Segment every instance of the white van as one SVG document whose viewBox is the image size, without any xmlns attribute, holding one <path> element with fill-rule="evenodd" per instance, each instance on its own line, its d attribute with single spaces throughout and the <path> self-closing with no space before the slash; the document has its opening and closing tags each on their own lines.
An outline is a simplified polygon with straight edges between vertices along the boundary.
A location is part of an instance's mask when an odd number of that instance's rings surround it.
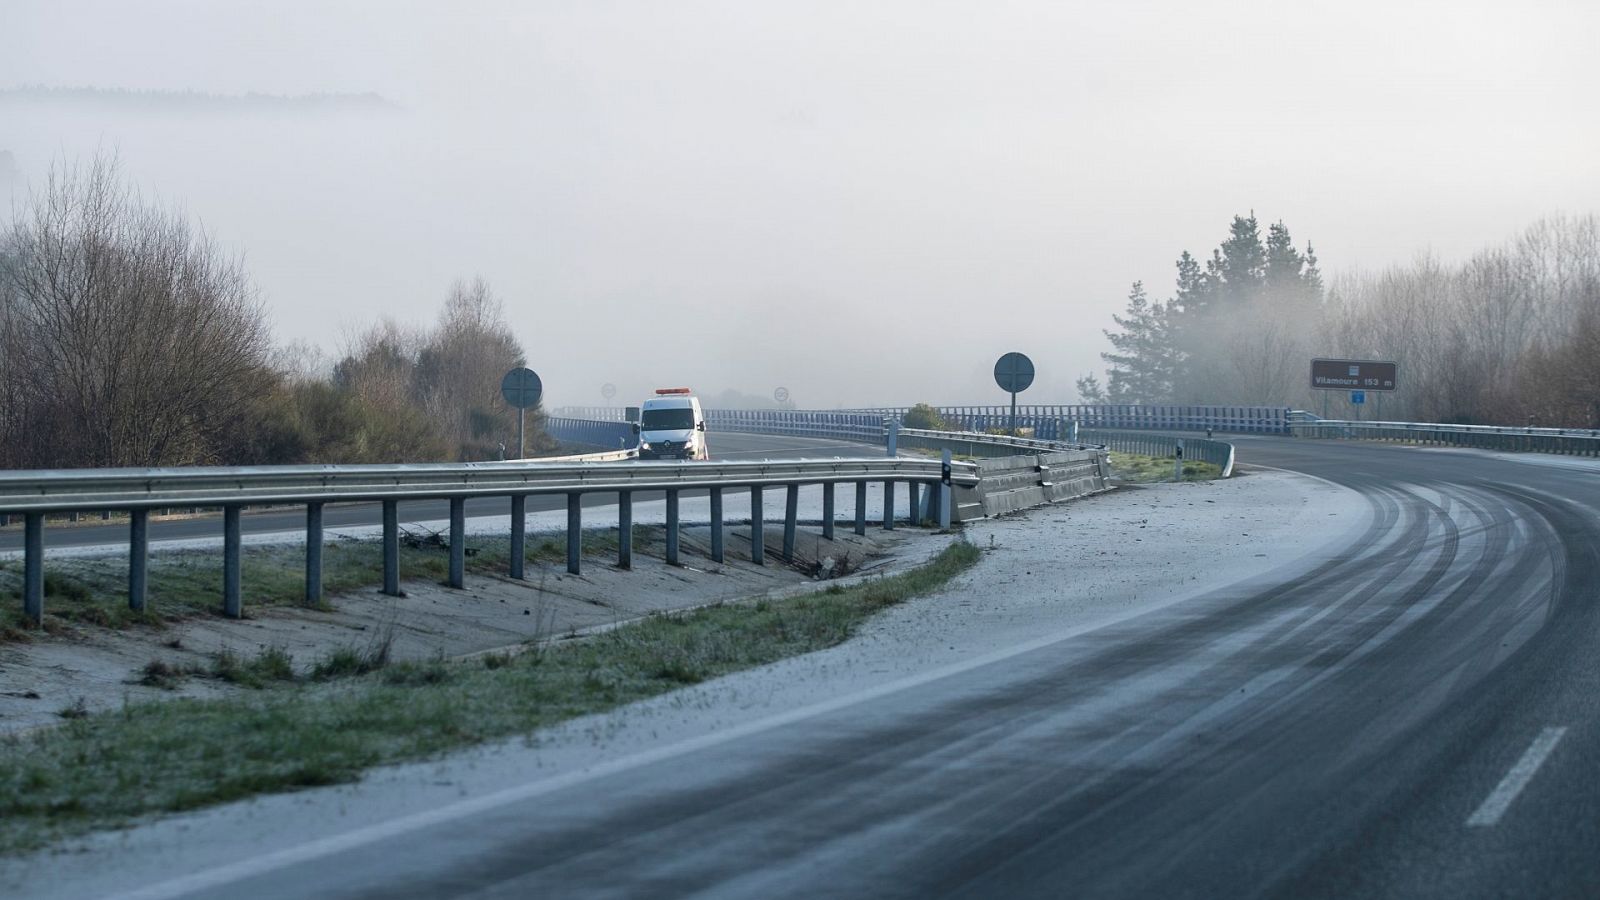
<svg viewBox="0 0 1600 900">
<path fill-rule="evenodd" d="M 639 438 L 638 450 L 640 460 L 663 459 L 708 460 L 709 454 L 706 439 L 706 421 L 698 400 L 688 388 L 657 389 L 656 396 L 644 401 L 641 410 L 641 421 L 634 426 Z"/>
</svg>

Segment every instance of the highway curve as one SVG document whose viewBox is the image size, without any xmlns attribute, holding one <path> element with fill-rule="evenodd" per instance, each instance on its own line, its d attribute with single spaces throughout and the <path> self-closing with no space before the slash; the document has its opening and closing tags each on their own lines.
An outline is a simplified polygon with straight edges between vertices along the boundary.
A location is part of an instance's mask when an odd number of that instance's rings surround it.
<svg viewBox="0 0 1600 900">
<path fill-rule="evenodd" d="M 870 896 L 879 897 L 1600 896 L 1600 617 L 1595 604 L 1600 567 L 1600 468 L 1558 460 L 1537 464 L 1470 452 L 1241 438 L 1240 461 L 1300 470 L 1360 491 L 1372 520 L 1329 560 L 1222 590 L 939 678 L 925 679 L 636 762 L 506 797 L 456 816 L 191 883 L 202 895 L 427 897 Z"/>
</svg>

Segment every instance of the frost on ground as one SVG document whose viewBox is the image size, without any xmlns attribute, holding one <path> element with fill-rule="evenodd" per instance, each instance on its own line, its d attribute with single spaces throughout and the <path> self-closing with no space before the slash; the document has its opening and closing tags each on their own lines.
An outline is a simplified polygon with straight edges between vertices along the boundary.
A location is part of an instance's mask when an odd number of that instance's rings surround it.
<svg viewBox="0 0 1600 900">
<path fill-rule="evenodd" d="M 637 546 L 632 571 L 617 569 L 614 558 L 585 557 L 583 575 L 569 575 L 562 564 L 528 561 L 526 580 L 469 574 L 461 591 L 425 579 L 402 582 L 403 597 L 386 597 L 373 587 L 332 597 L 328 611 L 291 607 L 248 607 L 242 621 L 207 614 L 159 627 L 139 625 L 119 630 L 72 624 L 63 632 L 0 645 L 0 734 L 61 722 L 62 715 L 117 707 L 126 702 L 221 696 L 247 688 L 206 675 L 217 667 L 218 653 L 246 661 L 269 649 L 284 652 L 301 673 L 338 650 L 369 654 L 381 645 L 388 658 L 396 661 L 451 657 L 569 637 L 662 611 L 748 598 L 775 597 L 836 582 L 840 576 L 871 574 L 915 565 L 937 553 L 950 539 L 904 526 L 890 533 L 874 529 L 859 537 L 841 526 L 833 543 L 822 542 L 816 526 L 798 533 L 794 564 L 781 562 L 782 527 L 764 528 L 766 564 L 758 567 L 749 560 L 749 524 L 727 526 L 725 564 L 709 559 L 709 527 L 687 526 L 682 534 L 682 566 L 666 566 L 659 543 Z"/>
<path fill-rule="evenodd" d="M 846 644 L 698 685 L 605 714 L 583 717 L 531 735 L 430 761 L 375 770 L 357 784 L 266 797 L 157 821 L 121 832 L 88 836 L 69 847 L 82 886 L 140 883 L 217 864 L 216 860 L 254 858 L 513 788 L 576 780 L 607 766 L 624 766 L 632 758 L 670 758 L 674 748 L 778 719 L 791 720 L 821 703 L 836 706 L 907 680 L 926 679 L 1020 646 L 1077 633 L 1281 568 L 1301 570 L 1333 552 L 1370 519 L 1369 507 L 1358 494 L 1315 479 L 1275 471 L 1249 470 L 1234 480 L 1131 488 L 967 526 L 967 537 L 986 550 L 982 561 L 937 593 L 888 609 Z M 49 853 L 0 862 L 0 884 L 42 885 L 55 862 Z"/>
</svg>

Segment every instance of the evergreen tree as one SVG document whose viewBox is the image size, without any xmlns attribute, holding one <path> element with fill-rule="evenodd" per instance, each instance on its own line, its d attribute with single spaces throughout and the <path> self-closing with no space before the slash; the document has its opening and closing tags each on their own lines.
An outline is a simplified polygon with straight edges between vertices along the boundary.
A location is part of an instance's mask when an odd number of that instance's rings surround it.
<svg viewBox="0 0 1600 900">
<path fill-rule="evenodd" d="M 1203 270 L 1200 262 L 1185 250 L 1177 261 L 1177 290 L 1168 305 L 1170 312 L 1192 317 L 1205 314 L 1216 284 Z"/>
<path fill-rule="evenodd" d="M 1107 392 L 1111 400 L 1119 402 L 1165 402 L 1172 394 L 1177 353 L 1171 339 L 1167 309 L 1162 303 L 1151 303 L 1141 282 L 1133 282 L 1125 314 L 1112 316 L 1121 332 L 1104 331 L 1116 351 L 1102 354 L 1102 358 L 1109 364 Z"/>
<path fill-rule="evenodd" d="M 1301 285 L 1305 260 L 1293 245 L 1288 229 L 1281 220 L 1270 226 L 1266 247 L 1264 275 L 1264 284 L 1268 290 L 1275 291 L 1297 290 Z"/>
<path fill-rule="evenodd" d="M 1083 403 L 1094 404 L 1104 403 L 1107 399 L 1104 389 L 1096 375 L 1091 372 L 1078 378 L 1075 383 L 1080 399 Z"/>
<path fill-rule="evenodd" d="M 1235 215 L 1230 227 L 1230 236 L 1213 254 L 1213 258 L 1207 263 L 1208 274 L 1216 283 L 1217 299 L 1237 305 L 1250 300 L 1258 295 L 1265 282 L 1267 254 L 1260 237 L 1257 219 L 1252 212 L 1248 218 Z"/>
</svg>

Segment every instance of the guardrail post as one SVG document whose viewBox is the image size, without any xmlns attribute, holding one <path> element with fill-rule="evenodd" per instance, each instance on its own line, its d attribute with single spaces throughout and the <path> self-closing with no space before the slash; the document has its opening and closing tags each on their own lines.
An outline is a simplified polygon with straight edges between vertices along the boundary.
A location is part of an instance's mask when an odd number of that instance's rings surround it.
<svg viewBox="0 0 1600 900">
<path fill-rule="evenodd" d="M 942 451 L 942 476 L 939 488 L 939 505 L 938 516 L 940 528 L 947 531 L 951 526 L 953 492 L 949 474 L 952 469 L 952 453 L 948 448 Z"/>
<path fill-rule="evenodd" d="M 448 573 L 448 586 L 458 589 L 464 588 L 465 548 L 465 521 L 464 508 L 465 498 L 454 497 L 450 499 L 450 539 Z"/>
<path fill-rule="evenodd" d="M 130 513 L 129 597 L 129 608 L 137 613 L 145 610 L 147 599 L 148 532 L 148 509 L 132 509 Z"/>
<path fill-rule="evenodd" d="M 680 565 L 679 547 L 680 543 L 680 527 L 679 506 L 680 492 L 675 489 L 668 489 L 666 493 L 666 562 L 670 565 Z"/>
<path fill-rule="evenodd" d="M 836 483 L 828 482 L 823 485 L 823 538 L 832 542 L 835 538 L 835 495 Z"/>
<path fill-rule="evenodd" d="M 884 492 L 883 529 L 888 530 L 894 529 L 894 481 L 887 480 L 883 482 Z"/>
<path fill-rule="evenodd" d="M 581 574 L 581 546 L 582 532 L 581 493 L 567 493 L 567 572 L 574 575 Z"/>
<path fill-rule="evenodd" d="M 751 548 L 752 562 L 758 565 L 764 564 L 764 526 L 762 510 L 762 487 L 753 484 L 750 489 L 751 513 Z"/>
<path fill-rule="evenodd" d="M 382 505 L 383 529 L 382 543 L 383 565 L 383 593 L 390 596 L 399 596 L 399 553 L 397 500 L 383 500 Z"/>
<path fill-rule="evenodd" d="M 511 497 L 511 525 L 509 555 L 509 577 L 520 580 L 524 578 L 525 570 L 526 536 L 526 495 L 518 494 Z"/>
<path fill-rule="evenodd" d="M 786 488 L 786 505 L 783 544 L 783 558 L 786 563 L 793 561 L 795 548 L 797 518 L 798 496 L 799 484 L 788 484 Z"/>
<path fill-rule="evenodd" d="M 912 527 L 917 525 L 921 522 L 918 516 L 919 506 L 919 486 L 917 482 L 907 480 L 908 496 L 908 518 Z"/>
<path fill-rule="evenodd" d="M 721 487 L 711 487 L 710 492 L 711 542 L 711 559 L 718 563 L 724 562 L 724 533 L 723 492 Z"/>
<path fill-rule="evenodd" d="M 623 490 L 618 492 L 618 567 L 624 569 L 631 569 L 632 559 L 632 549 L 633 509 L 631 491 Z"/>
<path fill-rule="evenodd" d="M 865 481 L 858 481 L 855 485 L 855 515 L 854 530 L 855 534 L 863 536 L 866 534 L 866 512 L 868 485 Z"/>
<path fill-rule="evenodd" d="M 323 515 L 323 503 L 314 502 L 307 505 L 306 560 L 305 580 L 305 605 L 314 607 L 322 603 Z"/>
<path fill-rule="evenodd" d="M 236 505 L 224 506 L 224 585 L 223 608 L 225 616 L 236 619 L 242 617 L 241 574 L 241 546 L 240 507 Z"/>
<path fill-rule="evenodd" d="M 25 546 L 23 608 L 25 617 L 37 625 L 42 626 L 43 604 L 43 514 L 35 512 L 24 513 Z"/>
</svg>

